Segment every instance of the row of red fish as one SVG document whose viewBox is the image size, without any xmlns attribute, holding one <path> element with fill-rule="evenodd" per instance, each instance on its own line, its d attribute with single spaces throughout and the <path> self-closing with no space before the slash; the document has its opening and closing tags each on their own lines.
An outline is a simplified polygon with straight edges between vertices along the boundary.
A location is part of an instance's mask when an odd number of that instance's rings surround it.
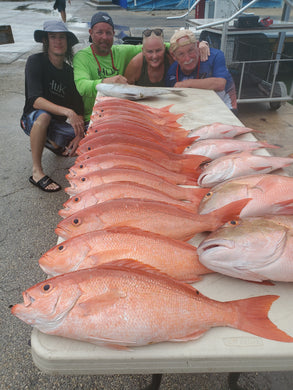
<svg viewBox="0 0 293 390">
<path fill-rule="evenodd" d="M 220 302 L 209 299 L 192 287 L 182 282 L 194 282 L 202 275 L 213 272 L 199 262 L 197 248 L 185 242 L 201 231 L 214 231 L 248 209 L 253 202 L 251 194 L 232 200 L 227 200 L 223 206 L 206 210 L 213 193 L 209 188 L 194 188 L 202 172 L 202 164 L 213 159 L 209 156 L 186 154 L 214 131 L 221 137 L 231 137 L 252 130 L 240 126 L 214 125 L 205 127 L 190 134 L 176 122 L 182 115 L 171 114 L 168 107 L 157 109 L 128 101 L 102 97 L 95 105 L 88 134 L 80 144 L 77 151 L 79 155 L 67 176 L 71 186 L 65 191 L 72 196 L 59 213 L 64 218 L 57 226 L 56 233 L 65 240 L 45 253 L 38 262 L 47 275 L 58 275 L 36 285 L 23 293 L 24 303 L 12 307 L 12 313 L 33 326 L 46 333 L 123 348 L 165 341 L 185 341 L 195 339 L 213 326 L 230 326 L 273 340 L 292 342 L 293 338 L 276 327 L 268 318 L 269 307 L 279 297 L 267 296 L 227 302 Z M 251 148 L 268 147 L 266 143 L 252 143 Z M 188 189 L 181 185 L 194 186 Z"/>
</svg>

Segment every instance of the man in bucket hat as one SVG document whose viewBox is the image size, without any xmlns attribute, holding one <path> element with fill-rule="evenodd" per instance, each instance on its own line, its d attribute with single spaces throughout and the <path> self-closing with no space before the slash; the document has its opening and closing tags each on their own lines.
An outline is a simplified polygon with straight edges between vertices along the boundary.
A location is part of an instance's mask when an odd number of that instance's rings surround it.
<svg viewBox="0 0 293 390">
<path fill-rule="evenodd" d="M 225 62 L 224 53 L 219 50 L 211 48 L 208 60 L 203 62 L 200 61 L 199 51 L 195 35 L 192 31 L 186 29 L 176 31 L 170 39 L 170 52 L 175 61 L 169 69 L 166 78 L 166 86 L 170 87 L 187 88 L 194 88 L 214 90 L 231 110 L 235 113 L 237 112 L 237 107 L 235 86 L 232 77 L 227 68 Z"/>
<path fill-rule="evenodd" d="M 127 79 L 123 75 L 127 65 L 132 58 L 141 51 L 141 45 L 113 45 L 114 37 L 114 24 L 112 19 L 108 13 L 104 12 L 98 12 L 92 16 L 89 32 L 91 45 L 79 51 L 75 54 L 73 62 L 74 72 L 74 77 L 77 88 L 83 99 L 85 112 L 85 120 L 89 122 L 97 92 L 96 85 L 102 82 L 107 83 L 127 83 Z"/>
<path fill-rule="evenodd" d="M 43 52 L 32 55 L 27 60 L 25 71 L 25 104 L 21 121 L 21 126 L 26 134 L 30 136 L 30 140 L 33 166 L 32 175 L 28 180 L 34 185 L 47 192 L 54 192 L 60 190 L 61 186 L 55 182 L 43 172 L 41 161 L 44 147 L 48 148 L 57 154 L 65 156 L 73 156 L 80 140 L 84 135 L 83 106 L 82 100 L 75 87 L 72 67 L 70 65 L 73 57 L 72 46 L 79 42 L 77 37 L 69 31 L 62 21 L 48 21 L 44 23 L 43 30 L 35 30 L 34 35 L 35 41 L 43 43 Z"/>
</svg>

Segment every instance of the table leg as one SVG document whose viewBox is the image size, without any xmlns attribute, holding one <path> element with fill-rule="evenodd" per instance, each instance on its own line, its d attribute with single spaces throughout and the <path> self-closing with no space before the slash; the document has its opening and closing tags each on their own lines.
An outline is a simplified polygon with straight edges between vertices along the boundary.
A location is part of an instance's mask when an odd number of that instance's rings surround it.
<svg viewBox="0 0 293 390">
<path fill-rule="evenodd" d="M 237 384 L 237 383 L 240 376 L 240 373 L 234 372 L 233 373 L 229 373 L 228 378 L 228 384 L 229 390 L 242 390 L 244 389 Z"/>
<path fill-rule="evenodd" d="M 144 389 L 145 390 L 159 390 L 161 382 L 162 376 L 162 374 L 153 374 L 152 376 L 152 380 L 151 384 Z"/>
</svg>

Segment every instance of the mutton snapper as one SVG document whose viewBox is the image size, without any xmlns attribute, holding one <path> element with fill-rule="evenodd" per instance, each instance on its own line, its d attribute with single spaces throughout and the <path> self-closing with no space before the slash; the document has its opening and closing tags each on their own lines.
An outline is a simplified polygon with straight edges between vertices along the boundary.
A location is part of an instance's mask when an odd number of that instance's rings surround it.
<svg viewBox="0 0 293 390">
<path fill-rule="evenodd" d="M 184 152 L 184 155 L 191 154 L 206 156 L 212 160 L 216 159 L 220 157 L 234 153 L 239 153 L 245 151 L 252 151 L 257 150 L 261 148 L 279 148 L 278 146 L 269 144 L 267 142 L 257 141 L 249 141 L 237 139 L 232 139 L 229 138 L 225 139 L 205 139 L 194 142 L 192 145 L 187 147 Z"/>
<path fill-rule="evenodd" d="M 260 174 L 269 173 L 273 171 L 293 164 L 293 158 L 286 157 L 268 156 L 255 155 L 250 152 L 243 152 L 241 153 L 237 153 L 222 157 L 205 164 L 202 169 L 202 172 L 198 179 L 198 185 L 202 187 L 212 187 L 224 181 L 242 176 L 252 175 L 256 173 Z"/>
<path fill-rule="evenodd" d="M 232 125 L 216 122 L 209 125 L 204 126 L 197 129 L 190 130 L 189 136 L 198 136 L 200 140 L 212 138 L 232 138 L 239 135 L 251 132 L 255 132 L 256 130 L 242 126 Z"/>
<path fill-rule="evenodd" d="M 237 221 L 230 221 L 212 233 L 200 243 L 198 250 L 199 258 L 202 264 L 217 272 L 233 277 L 258 282 L 266 280 L 286 282 L 293 282 L 293 216 L 265 216 L 263 217 L 253 217 L 241 219 Z"/>
<path fill-rule="evenodd" d="M 122 261 L 65 274 L 43 281 L 23 292 L 23 303 L 12 306 L 11 313 L 44 333 L 122 349 L 167 341 L 184 342 L 197 339 L 212 327 L 222 327 L 226 326 L 242 330 L 264 338 L 285 342 L 292 342 L 293 338 L 281 330 L 269 320 L 268 313 L 272 304 L 278 298 L 275 294 L 233 301 L 221 302 L 210 299 L 191 286 L 175 280 L 150 267 L 131 261 Z"/>
<path fill-rule="evenodd" d="M 131 100 L 139 100 L 158 96 L 166 94 L 173 94 L 181 96 L 186 96 L 184 92 L 180 89 L 174 88 L 162 88 L 144 87 L 126 84 L 120 84 L 116 83 L 112 84 L 106 83 L 101 83 L 96 86 L 97 91 L 102 93 L 105 96 L 114 97 Z"/>
<path fill-rule="evenodd" d="M 240 217 L 259 216 L 267 214 L 293 214 L 293 177 L 284 176 L 272 174 L 244 176 L 238 178 L 228 180 L 213 187 L 203 198 L 199 205 L 198 212 L 201 214 L 207 214 L 229 204 L 237 200 L 250 198 L 250 200 L 240 213 Z"/>
</svg>

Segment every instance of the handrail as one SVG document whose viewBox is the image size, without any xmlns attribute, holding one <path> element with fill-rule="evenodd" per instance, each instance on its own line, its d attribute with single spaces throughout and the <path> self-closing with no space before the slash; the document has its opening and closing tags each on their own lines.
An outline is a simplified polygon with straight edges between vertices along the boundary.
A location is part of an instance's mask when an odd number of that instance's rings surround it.
<svg viewBox="0 0 293 390">
<path fill-rule="evenodd" d="M 285 1 L 289 6 L 293 8 L 293 1 L 291 0 L 285 0 Z"/>
<path fill-rule="evenodd" d="M 220 24 L 224 24 L 229 22 L 232 20 L 248 8 L 259 0 L 252 0 L 252 1 L 231 16 L 229 18 L 216 21 L 198 26 L 195 27 L 196 30 L 205 28 L 218 25 Z"/>
<path fill-rule="evenodd" d="M 237 16 L 248 8 L 256 2 L 259 0 L 252 0 L 252 1 L 238 11 L 231 17 L 227 19 L 223 19 L 222 21 L 215 22 L 213 23 L 221 24 L 227 22 L 228 22 Z M 171 16 L 166 18 L 167 20 L 174 19 L 180 19 L 186 17 L 195 7 L 200 1 L 201 0 L 197 0 L 189 10 L 184 14 L 180 16 Z M 208 24 L 210 25 L 206 25 L 203 27 L 207 27 L 215 25 L 216 24 Z M 290 2 L 293 0 L 284 0 Z M 200 26 L 199 28 L 201 28 Z"/>
<path fill-rule="evenodd" d="M 196 0 L 194 4 L 193 4 L 191 8 L 189 8 L 187 12 L 184 14 L 180 16 L 172 16 L 165 18 L 168 19 L 179 19 L 183 18 L 189 14 L 196 6 L 201 0 Z"/>
</svg>

